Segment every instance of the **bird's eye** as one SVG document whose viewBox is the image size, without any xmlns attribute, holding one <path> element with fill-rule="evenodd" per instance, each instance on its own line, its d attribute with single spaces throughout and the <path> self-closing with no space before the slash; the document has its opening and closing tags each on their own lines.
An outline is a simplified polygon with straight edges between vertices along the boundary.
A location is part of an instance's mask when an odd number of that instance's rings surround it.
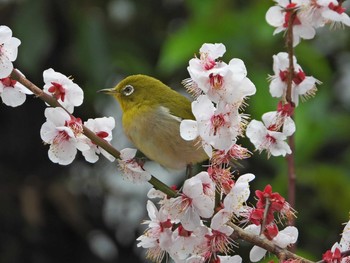
<svg viewBox="0 0 350 263">
<path fill-rule="evenodd" d="M 134 87 L 131 85 L 127 85 L 122 89 L 122 93 L 126 96 L 127 96 L 131 95 L 134 91 Z"/>
</svg>

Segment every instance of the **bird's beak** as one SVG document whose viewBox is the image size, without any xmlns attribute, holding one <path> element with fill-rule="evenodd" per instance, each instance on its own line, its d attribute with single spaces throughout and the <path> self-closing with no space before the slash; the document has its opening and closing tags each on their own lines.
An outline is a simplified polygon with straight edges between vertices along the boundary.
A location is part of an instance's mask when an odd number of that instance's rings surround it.
<svg viewBox="0 0 350 263">
<path fill-rule="evenodd" d="M 113 88 L 111 89 L 103 89 L 96 91 L 99 93 L 103 93 L 111 95 L 113 95 L 117 94 L 117 91 Z"/>
</svg>

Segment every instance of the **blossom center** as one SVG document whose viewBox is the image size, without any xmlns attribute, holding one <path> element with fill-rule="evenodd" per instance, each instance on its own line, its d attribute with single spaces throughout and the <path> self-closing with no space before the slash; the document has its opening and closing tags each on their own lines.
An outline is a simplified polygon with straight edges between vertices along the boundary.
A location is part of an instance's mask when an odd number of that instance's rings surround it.
<svg viewBox="0 0 350 263">
<path fill-rule="evenodd" d="M 219 114 L 217 115 L 213 115 L 210 120 L 211 122 L 212 127 L 214 136 L 217 134 L 219 128 L 225 125 L 226 122 L 224 114 Z"/>
<path fill-rule="evenodd" d="M 225 254 L 229 252 L 231 247 L 231 243 L 229 237 L 223 233 L 219 231 L 215 230 L 212 230 L 212 234 L 210 235 L 205 235 L 205 236 L 207 240 L 207 246 L 208 246 L 211 253 L 209 254 L 212 254 L 218 252 L 225 253 Z"/>
<path fill-rule="evenodd" d="M 187 231 L 186 228 L 185 230 L 181 224 L 177 229 L 178 229 L 178 232 L 179 236 L 183 237 L 187 237 L 191 236 L 192 232 L 191 231 Z"/>
<path fill-rule="evenodd" d="M 305 80 L 306 76 L 304 72 L 301 70 L 298 71 L 300 72 L 294 72 L 293 77 L 293 79 L 292 79 L 295 84 L 298 85 Z M 285 71 L 280 70 L 279 75 L 280 78 L 283 82 L 287 82 L 289 72 L 287 71 L 289 70 L 283 70 Z"/>
<path fill-rule="evenodd" d="M 60 84 L 56 82 L 51 82 L 52 86 L 47 90 L 58 100 L 61 99 L 62 102 L 64 102 L 66 93 L 65 88 Z"/>
<path fill-rule="evenodd" d="M 301 22 L 294 12 L 295 12 L 294 9 L 297 5 L 296 3 L 292 3 L 286 6 L 286 10 L 284 18 L 284 22 L 283 27 L 288 28 L 288 26 L 291 18 L 292 20 L 293 18 L 292 24 L 295 25 L 301 25 Z"/>
<path fill-rule="evenodd" d="M 224 78 L 220 75 L 219 74 L 215 75 L 212 72 L 209 76 L 209 80 L 211 87 L 213 87 L 215 89 L 220 89 L 223 85 Z"/>
<path fill-rule="evenodd" d="M 216 64 L 215 60 L 211 59 L 208 55 L 207 53 L 201 53 L 200 58 L 201 61 L 204 69 L 206 70 L 210 70 L 210 69 L 214 68 L 214 67 Z"/>
<path fill-rule="evenodd" d="M 192 199 L 186 195 L 184 194 L 182 194 L 181 205 L 181 212 L 185 211 L 186 209 L 192 205 Z"/>
<path fill-rule="evenodd" d="M 83 132 L 82 121 L 80 118 L 76 118 L 72 116 L 71 115 L 71 119 L 65 122 L 65 126 L 71 128 L 75 136 Z"/>
<path fill-rule="evenodd" d="M 276 139 L 272 136 L 268 134 L 266 136 L 267 141 L 268 141 L 273 144 L 276 143 Z"/>
<path fill-rule="evenodd" d="M 208 173 L 210 177 L 217 185 L 221 186 L 221 187 L 225 193 L 231 192 L 230 191 L 234 184 L 234 182 L 232 179 L 232 175 L 230 169 L 224 169 L 217 167 L 213 166 L 208 168 Z"/>
<path fill-rule="evenodd" d="M 59 131 L 55 138 L 54 137 L 53 144 L 59 144 L 64 141 L 68 141 L 70 137 L 68 133 L 65 131 Z"/>
<path fill-rule="evenodd" d="M 10 78 L 11 77 L 5 77 L 7 78 L 0 79 L 0 80 L 4 86 L 9 87 L 14 87 L 17 82 L 17 81 Z"/>
<path fill-rule="evenodd" d="M 165 228 L 171 228 L 172 226 L 171 220 L 169 219 L 163 222 L 160 222 L 161 232 L 163 232 Z"/>
</svg>

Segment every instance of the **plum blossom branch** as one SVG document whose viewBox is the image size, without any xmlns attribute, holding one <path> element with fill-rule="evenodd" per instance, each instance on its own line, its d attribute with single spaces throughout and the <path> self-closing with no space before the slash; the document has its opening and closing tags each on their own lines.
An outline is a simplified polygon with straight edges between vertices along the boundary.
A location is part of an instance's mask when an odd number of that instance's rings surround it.
<svg viewBox="0 0 350 263">
<path fill-rule="evenodd" d="M 63 139 L 70 147 L 73 158 L 78 148 L 86 158 L 95 158 L 96 151 L 86 151 L 98 146 L 119 160 L 119 165 L 131 180 L 147 181 L 154 186 L 153 197 L 161 198 L 159 211 L 152 202 L 148 201 L 147 208 L 150 219 L 145 233 L 139 237 L 137 245 L 148 249 L 147 253 L 148 257 L 158 263 L 166 253 L 177 262 L 195 263 L 202 262 L 220 262 L 241 263 L 242 259 L 238 255 L 232 256 L 235 239 L 242 239 L 254 245 L 250 253 L 250 261 L 255 262 L 260 261 L 268 251 L 276 255 L 280 262 L 313 262 L 295 254 L 286 248 L 296 243 L 299 234 L 297 227 L 289 226 L 280 231 L 278 225 L 286 222 L 293 223 L 295 190 L 294 141 L 295 124 L 292 118 L 294 108 L 298 105 L 299 95 L 312 95 L 317 80 L 311 77 L 306 77 L 294 58 L 294 47 L 300 42 L 300 38 L 309 39 L 315 35 L 314 24 L 303 20 L 307 16 L 299 16 L 300 10 L 298 5 L 290 0 L 281 5 L 273 7 L 268 13 L 268 21 L 278 27 L 275 32 L 286 31 L 286 44 L 288 53 L 280 53 L 274 57 L 274 67 L 275 75 L 272 79 L 270 89 L 272 96 L 282 98 L 277 111 L 265 113 L 262 117 L 263 122 L 253 121 L 248 125 L 246 133 L 258 150 L 267 150 L 269 156 L 287 155 L 289 183 L 289 198 L 291 205 L 279 194 L 272 192 L 272 187 L 268 184 L 263 191 L 255 191 L 258 201 L 255 208 L 246 205 L 250 194 L 249 183 L 256 177 L 249 173 L 240 176 L 235 181 L 229 163 L 231 159 L 237 160 L 249 157 L 249 151 L 236 143 L 238 137 L 242 137 L 247 124 L 247 116 L 241 112 L 246 104 L 246 97 L 253 95 L 256 91 L 255 85 L 247 77 L 247 73 L 243 60 L 233 58 L 228 64 L 218 59 L 226 52 L 224 44 L 204 44 L 200 50 L 200 58 L 195 58 L 190 61 L 188 70 L 192 79 L 185 81 L 185 85 L 196 97 L 191 107 L 196 120 L 182 120 L 180 127 L 182 139 L 189 140 L 199 139 L 212 162 L 207 172 L 203 171 L 185 181 L 183 187 L 176 192 L 148 173 L 134 157 L 137 150 L 125 149 L 120 152 L 108 143 L 107 137 L 111 139 L 111 124 L 107 131 L 98 130 L 98 121 L 88 121 L 83 125 L 81 120 L 72 115 L 74 107 L 82 104 L 83 96 L 71 96 L 84 93 L 70 79 L 64 76 L 62 83 L 55 81 L 61 74 L 50 69 L 44 72 L 45 85 L 43 91 L 33 84 L 7 63 L 11 78 L 25 86 L 39 98 L 55 108 L 48 108 L 44 111 L 48 121 L 42 125 L 43 141 L 50 143 L 55 140 Z M 341 258 L 349 256 L 350 238 L 350 221 L 344 229 L 342 239 L 323 255 L 323 262 L 340 262 Z M 345 15 L 340 3 L 330 2 L 319 24 L 325 23 L 325 19 L 350 25 L 349 17 Z M 81 135 L 93 145 L 84 144 L 84 150 L 77 139 Z M 58 160 L 59 164 L 68 164 L 75 158 Z M 321 5 L 313 9 L 314 13 L 322 12 Z M 54 115 L 59 125 L 53 125 Z M 239 226 L 251 223 L 243 229 Z M 72 104 L 69 107 L 64 103 L 68 101 Z M 49 130 L 53 126 L 55 134 Z M 57 153 L 49 151 L 49 156 Z M 288 136 L 289 146 L 285 141 Z M 15 49 L 20 42 L 14 44 Z"/>
<path fill-rule="evenodd" d="M 46 93 L 26 78 L 17 70 L 13 69 L 10 77 L 20 83 L 32 92 L 39 98 L 48 104 L 53 107 L 59 107 L 65 110 L 68 114 L 72 115 L 56 100 L 56 98 Z M 84 125 L 82 125 L 83 132 L 85 136 L 89 138 L 92 142 L 99 146 L 117 159 L 120 158 L 120 152 L 105 140 L 96 135 L 95 133 Z M 148 182 L 154 186 L 157 189 L 162 190 L 166 194 L 173 197 L 176 195 L 175 191 L 163 183 L 153 176 L 151 178 Z"/>
<path fill-rule="evenodd" d="M 281 248 L 271 241 L 266 239 L 261 236 L 252 234 L 238 226 L 234 224 L 230 225 L 234 230 L 233 235 L 236 239 L 237 237 L 250 243 L 258 246 L 265 249 L 270 252 L 274 254 L 280 259 L 295 259 L 299 261 L 297 262 L 304 263 L 314 263 L 314 262 L 297 255 L 293 253 L 286 249 Z"/>
<path fill-rule="evenodd" d="M 293 28 L 294 23 L 297 14 L 297 10 L 293 8 L 292 10 L 286 10 L 291 12 L 290 18 L 288 22 L 288 26 L 286 40 L 286 44 L 288 55 L 289 63 L 287 83 L 286 101 L 290 104 L 293 109 L 295 105 L 292 99 L 292 92 L 293 80 L 295 72 L 294 63 Z M 288 144 L 292 152 L 286 156 L 287 163 L 288 169 L 287 167 L 288 177 L 288 200 L 292 207 L 295 207 L 295 197 L 296 185 L 295 187 L 296 180 L 294 154 L 295 150 L 294 135 L 294 134 L 288 137 Z M 289 225 L 294 225 L 294 217 L 291 217 L 289 221 Z M 294 110 L 291 115 L 292 119 L 294 115 Z"/>
<path fill-rule="evenodd" d="M 294 21 L 296 17 L 296 12 L 295 8 L 291 8 L 293 9 L 287 9 L 286 12 L 291 12 L 290 17 L 288 22 L 288 26 L 286 38 L 286 45 L 288 54 L 289 64 L 288 71 L 287 84 L 286 101 L 292 105 L 294 108 L 294 103 L 292 100 L 292 88 L 294 73 L 295 72 L 294 65 L 294 57 L 293 36 L 293 27 Z"/>
<path fill-rule="evenodd" d="M 53 107 L 60 107 L 64 109 L 65 111 L 65 108 L 52 96 L 46 93 L 26 78 L 15 69 L 14 68 L 11 74 L 11 78 L 17 81 L 34 93 L 36 96 Z M 83 131 L 86 136 L 90 139 L 97 145 L 101 147 L 116 158 L 119 158 L 120 154 L 121 153 L 114 148 L 114 147 L 104 140 L 96 135 L 96 134 L 89 129 L 85 126 L 83 124 Z M 67 113 L 69 113 L 68 110 Z"/>
</svg>

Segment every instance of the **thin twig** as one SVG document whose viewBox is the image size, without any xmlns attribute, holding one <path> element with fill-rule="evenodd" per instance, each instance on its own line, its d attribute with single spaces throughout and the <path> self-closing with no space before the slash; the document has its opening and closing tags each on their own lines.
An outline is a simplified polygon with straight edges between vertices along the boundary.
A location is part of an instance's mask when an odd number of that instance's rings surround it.
<svg viewBox="0 0 350 263">
<path fill-rule="evenodd" d="M 271 204 L 270 200 L 269 198 L 265 198 L 266 202 L 263 216 L 263 220 L 261 225 L 260 234 L 261 236 L 264 232 L 266 227 L 267 218 L 268 214 Z"/>
<path fill-rule="evenodd" d="M 285 10 L 292 13 L 289 17 L 288 26 L 286 37 L 286 47 L 288 52 L 289 66 L 288 70 L 287 87 L 286 96 L 286 100 L 292 107 L 296 106 L 292 100 L 292 88 L 295 68 L 294 70 L 294 62 L 293 57 L 294 59 L 293 35 L 293 24 L 297 14 L 297 10 L 293 9 L 289 10 Z M 295 191 L 296 185 L 295 187 L 296 182 L 295 165 L 294 158 L 295 160 L 295 151 L 294 134 L 288 137 L 288 143 L 291 149 L 292 153 L 286 156 L 287 163 L 288 167 L 288 202 L 290 203 L 291 207 L 295 208 Z M 290 225 L 294 225 L 294 217 L 290 217 L 288 224 Z M 295 116 L 291 115 L 291 119 Z"/>
</svg>

